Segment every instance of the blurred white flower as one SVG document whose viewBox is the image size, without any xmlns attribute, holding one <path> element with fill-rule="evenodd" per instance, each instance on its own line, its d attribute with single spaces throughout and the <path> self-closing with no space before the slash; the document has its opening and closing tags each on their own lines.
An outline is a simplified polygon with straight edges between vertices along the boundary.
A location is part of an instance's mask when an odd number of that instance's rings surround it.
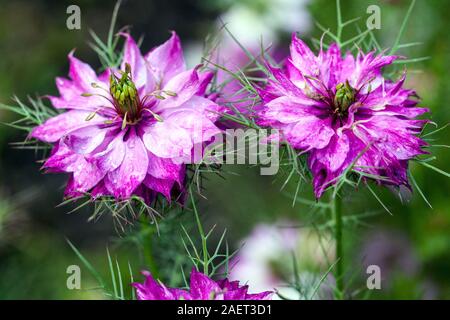
<svg viewBox="0 0 450 320">
<path fill-rule="evenodd" d="M 291 299 L 311 298 L 313 290 L 328 267 L 334 261 L 332 237 L 326 234 L 320 236 L 314 230 L 296 228 L 292 223 L 280 222 L 273 225 L 261 224 L 256 226 L 248 237 L 242 241 L 242 247 L 232 262 L 229 274 L 230 279 L 245 282 L 255 291 L 276 289 L 283 297 Z M 298 267 L 301 286 L 301 293 L 286 285 L 294 280 L 293 272 L 294 256 Z M 324 296 L 326 290 L 327 282 L 321 286 L 319 296 Z M 332 281 L 330 276 L 326 282 Z"/>
<path fill-rule="evenodd" d="M 239 0 L 234 2 L 227 11 L 223 13 L 217 21 L 217 27 L 220 31 L 224 23 L 234 37 L 247 49 L 256 55 L 259 52 L 262 40 L 265 47 L 270 45 L 274 47 L 278 44 L 280 35 L 284 33 L 289 35 L 293 32 L 304 34 L 309 32 L 312 24 L 310 15 L 307 6 L 310 0 L 251 0 L 243 1 Z M 248 60 L 242 50 L 224 29 L 221 33 L 221 43 L 218 48 L 220 58 L 218 62 L 234 70 L 239 69 Z M 185 49 L 186 59 L 188 66 L 192 67 L 200 63 L 200 58 L 203 54 L 203 47 L 201 43 L 196 42 L 187 45 Z"/>
<path fill-rule="evenodd" d="M 310 30 L 311 24 L 311 19 L 307 7 L 309 0 L 256 0 L 254 1 L 240 1 L 231 6 L 229 10 L 221 16 L 221 20 L 220 24 L 225 23 L 230 32 L 246 47 L 260 47 L 261 36 L 265 44 L 276 44 L 278 41 L 278 36 L 280 32 L 285 32 L 289 34 L 293 32 L 306 33 Z"/>
</svg>

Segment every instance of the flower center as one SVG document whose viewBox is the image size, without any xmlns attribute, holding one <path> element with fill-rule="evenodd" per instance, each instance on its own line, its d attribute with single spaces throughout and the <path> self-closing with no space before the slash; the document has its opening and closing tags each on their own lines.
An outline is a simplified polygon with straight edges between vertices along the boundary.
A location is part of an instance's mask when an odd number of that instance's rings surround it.
<svg viewBox="0 0 450 320">
<path fill-rule="evenodd" d="M 344 116 L 346 113 L 349 106 L 353 104 L 356 100 L 356 90 L 350 86 L 349 82 L 347 81 L 344 83 L 340 83 L 336 85 L 336 91 L 334 99 L 334 112 L 340 116 Z"/>
<path fill-rule="evenodd" d="M 131 75 L 131 69 L 129 64 L 126 64 L 125 70 L 122 74 L 120 78 L 113 74 L 111 74 L 110 79 L 110 93 L 113 99 L 115 109 L 124 118 L 124 123 L 133 124 L 139 121 L 141 117 L 142 109 L 142 105 L 140 100 L 138 94 L 136 87 L 132 80 Z"/>
</svg>

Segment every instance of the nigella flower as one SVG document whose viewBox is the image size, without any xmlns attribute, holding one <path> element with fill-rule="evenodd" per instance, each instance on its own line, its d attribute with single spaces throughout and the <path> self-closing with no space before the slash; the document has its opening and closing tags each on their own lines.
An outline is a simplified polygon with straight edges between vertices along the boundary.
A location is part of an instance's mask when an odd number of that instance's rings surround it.
<svg viewBox="0 0 450 320">
<path fill-rule="evenodd" d="M 202 273 L 193 268 L 190 277 L 190 289 L 186 290 L 174 288 L 169 288 L 160 282 L 154 279 L 148 271 L 143 272 L 146 278 L 145 283 L 134 283 L 132 284 L 136 289 L 138 300 L 265 300 L 271 298 L 272 292 L 268 291 L 255 294 L 248 294 L 248 286 L 240 286 L 239 281 L 229 281 L 226 279 L 218 281 L 214 281 Z"/>
<path fill-rule="evenodd" d="M 415 91 L 403 88 L 405 75 L 395 83 L 382 77 L 381 69 L 394 61 L 397 57 L 393 56 L 377 55 L 373 52 L 366 54 L 361 52 L 355 57 L 349 52 L 343 57 L 337 44 L 332 44 L 326 51 L 321 49 L 317 57 L 300 39 L 293 35 L 291 47 L 291 55 L 283 70 L 269 67 L 274 79 L 269 80 L 267 87 L 260 92 L 264 105 L 258 112 L 260 124 L 279 129 L 288 143 L 298 150 L 308 154 L 308 164 L 313 176 L 313 184 L 316 197 L 320 197 L 327 187 L 333 185 L 346 168 L 354 164 L 353 169 L 388 185 L 409 187 L 407 175 L 408 160 L 424 153 L 422 148 L 426 143 L 416 136 L 421 130 L 426 120 L 416 120 L 418 116 L 430 110 L 416 107 Z"/>
<path fill-rule="evenodd" d="M 140 196 L 148 203 L 158 192 L 170 200 L 172 187 L 178 186 L 181 190 L 185 174 L 185 163 L 189 161 L 195 147 L 202 144 L 220 131 L 214 124 L 218 117 L 219 106 L 205 97 L 205 91 L 213 76 L 212 72 L 200 72 L 199 67 L 187 71 L 178 35 L 173 32 L 169 40 L 143 56 L 134 40 L 127 34 L 123 34 L 126 40 L 122 65 L 119 70 L 108 70 L 98 76 L 89 65 L 69 54 L 70 67 L 69 74 L 70 79 L 57 78 L 56 83 L 60 93 L 60 97 L 49 97 L 54 107 L 66 111 L 35 128 L 30 136 L 55 145 L 52 153 L 43 166 L 47 171 L 69 173 L 70 177 L 65 193 L 69 197 L 90 193 L 93 197 L 113 196 L 117 199 L 129 199 L 132 195 Z"/>
</svg>

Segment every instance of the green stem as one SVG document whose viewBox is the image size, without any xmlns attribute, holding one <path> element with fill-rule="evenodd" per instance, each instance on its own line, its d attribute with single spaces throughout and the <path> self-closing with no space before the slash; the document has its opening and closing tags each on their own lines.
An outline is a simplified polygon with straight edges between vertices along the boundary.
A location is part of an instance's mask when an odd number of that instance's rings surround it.
<svg viewBox="0 0 450 320">
<path fill-rule="evenodd" d="M 159 277 L 158 269 L 153 256 L 153 247 L 152 238 L 154 234 L 154 230 L 152 225 L 149 225 L 144 216 L 141 218 L 142 228 L 142 236 L 141 243 L 143 251 L 143 255 L 145 263 L 149 270 L 155 278 Z"/>
<path fill-rule="evenodd" d="M 344 271 L 343 248 L 343 243 L 342 230 L 343 226 L 342 221 L 342 199 L 336 194 L 332 199 L 331 209 L 334 220 L 335 246 L 336 260 L 335 273 L 334 271 L 336 282 L 336 298 L 340 300 L 344 299 L 344 277 L 343 279 Z"/>
<path fill-rule="evenodd" d="M 338 44 L 340 48 L 341 46 L 341 39 L 343 26 L 342 23 L 342 18 L 341 9 L 340 0 L 336 0 L 337 18 L 337 32 Z"/>
<path fill-rule="evenodd" d="M 202 226 L 196 206 L 192 191 L 192 187 L 189 187 L 189 192 L 192 204 L 193 209 L 195 216 L 198 229 L 198 230 L 200 234 L 202 243 L 203 259 L 203 273 L 208 276 L 209 276 L 209 257 L 207 247 L 207 239 Z"/>
</svg>

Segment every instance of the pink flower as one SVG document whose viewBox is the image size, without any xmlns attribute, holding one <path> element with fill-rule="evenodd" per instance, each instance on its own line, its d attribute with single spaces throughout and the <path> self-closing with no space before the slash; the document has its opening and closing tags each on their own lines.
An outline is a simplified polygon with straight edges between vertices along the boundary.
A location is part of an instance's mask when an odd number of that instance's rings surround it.
<svg viewBox="0 0 450 320">
<path fill-rule="evenodd" d="M 218 118 L 219 106 L 205 97 L 205 91 L 213 76 L 211 72 L 200 72 L 199 67 L 190 70 L 186 70 L 179 37 L 173 32 L 169 40 L 143 56 L 131 35 L 123 34 L 125 41 L 124 56 L 120 70 L 109 70 L 98 76 L 89 65 L 69 54 L 70 67 L 69 74 L 70 79 L 57 78 L 56 83 L 60 93 L 60 97 L 49 97 L 54 107 L 66 111 L 35 128 L 30 136 L 54 145 L 52 153 L 43 166 L 47 171 L 69 173 L 70 177 L 65 193 L 70 198 L 89 192 L 93 197 L 113 196 L 117 199 L 128 199 L 134 195 L 142 197 L 146 202 L 151 201 L 158 192 L 170 200 L 173 187 L 182 188 L 185 175 L 185 163 L 189 162 L 194 147 L 202 144 L 221 131 L 213 124 Z"/>
<path fill-rule="evenodd" d="M 414 90 L 403 89 L 405 76 L 395 83 L 382 77 L 381 70 L 384 66 L 391 64 L 397 57 L 380 55 L 359 53 L 356 58 L 350 53 L 342 57 L 339 46 L 333 43 L 327 51 L 320 50 L 318 57 L 300 40 L 293 34 L 291 49 L 291 55 L 283 70 L 269 67 L 274 79 L 269 80 L 267 87 L 260 92 L 264 105 L 258 113 L 260 124 L 278 129 L 282 132 L 284 139 L 296 149 L 308 154 L 308 164 L 313 176 L 313 183 L 316 197 L 320 197 L 327 187 L 333 185 L 344 170 L 354 163 L 353 170 L 375 177 L 381 183 L 397 186 L 404 185 L 409 187 L 407 174 L 408 160 L 426 152 L 421 149 L 426 143 L 417 136 L 427 120 L 416 120 L 417 116 L 429 111 L 425 108 L 418 108 Z"/>
<path fill-rule="evenodd" d="M 223 300 L 264 300 L 269 299 L 272 294 L 270 291 L 254 294 L 248 294 L 248 286 L 240 286 L 238 281 L 229 281 L 226 279 L 218 281 L 214 281 L 202 273 L 193 268 L 190 277 L 190 289 L 186 290 L 174 288 L 168 288 L 160 282 L 155 281 L 149 272 L 145 271 L 143 273 L 146 278 L 145 283 L 134 283 L 132 284 L 136 289 L 138 300 Z"/>
</svg>

